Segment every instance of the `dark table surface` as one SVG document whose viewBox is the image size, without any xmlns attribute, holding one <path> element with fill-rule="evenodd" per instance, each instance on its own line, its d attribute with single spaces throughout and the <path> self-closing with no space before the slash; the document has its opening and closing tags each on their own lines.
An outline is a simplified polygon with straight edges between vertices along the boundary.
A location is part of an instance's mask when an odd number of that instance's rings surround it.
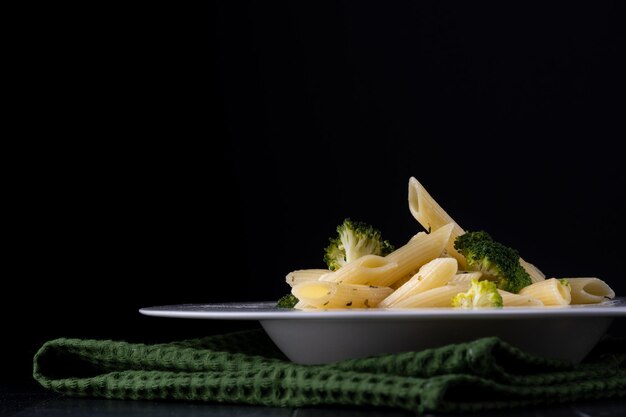
<svg viewBox="0 0 626 417">
<path fill-rule="evenodd" d="M 208 416 L 251 417 L 262 416 L 281 417 L 404 417 L 417 415 L 410 412 L 389 409 L 338 407 L 320 407 L 295 409 L 236 405 L 171 402 L 130 401 L 68 398 L 42 389 L 33 383 L 0 383 L 0 416 L 35 417 L 47 416 L 56 417 L 81 417 L 140 416 L 145 417 Z M 496 417 L 626 417 L 626 399 L 583 402 L 573 404 L 479 413 L 474 415 Z"/>
</svg>

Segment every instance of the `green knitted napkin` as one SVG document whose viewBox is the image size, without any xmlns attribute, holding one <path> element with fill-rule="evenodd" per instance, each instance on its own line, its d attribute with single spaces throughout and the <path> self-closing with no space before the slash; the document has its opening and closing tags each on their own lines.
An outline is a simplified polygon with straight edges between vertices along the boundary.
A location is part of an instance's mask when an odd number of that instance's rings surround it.
<svg viewBox="0 0 626 417">
<path fill-rule="evenodd" d="M 67 339 L 58 339 L 46 342 L 34 357 L 34 378 L 44 387 L 72 396 L 87 396 L 122 399 L 147 400 L 166 399 L 255 404 L 291 407 L 322 405 L 363 405 L 392 407 L 421 412 L 475 411 L 529 405 L 626 396 L 626 345 L 623 341 L 603 342 L 585 363 L 576 365 L 561 361 L 540 358 L 521 351 L 495 338 L 488 338 L 434 349 L 343 361 L 327 365 L 299 365 L 287 361 L 261 329 L 180 342 L 152 345 L 110 341 Z"/>
</svg>

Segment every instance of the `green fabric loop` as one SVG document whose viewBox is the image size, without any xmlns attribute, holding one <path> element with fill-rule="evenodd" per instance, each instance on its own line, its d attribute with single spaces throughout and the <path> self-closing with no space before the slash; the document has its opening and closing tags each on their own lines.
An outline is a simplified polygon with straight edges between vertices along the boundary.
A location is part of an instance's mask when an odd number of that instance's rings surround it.
<svg viewBox="0 0 626 417">
<path fill-rule="evenodd" d="M 67 395 L 140 400 L 184 400 L 294 407 L 321 405 L 364 405 L 400 408 L 420 412 L 463 412 L 626 396 L 626 343 L 622 340 L 606 341 L 600 344 L 585 363 L 579 365 L 533 356 L 494 338 L 485 338 L 470 342 L 433 349 L 343 361 L 326 365 L 300 365 L 288 362 L 262 330 L 254 330 L 185 341 L 151 345 L 101 340 L 57 339 L 45 343 L 34 357 L 34 378 L 44 387 Z"/>
</svg>

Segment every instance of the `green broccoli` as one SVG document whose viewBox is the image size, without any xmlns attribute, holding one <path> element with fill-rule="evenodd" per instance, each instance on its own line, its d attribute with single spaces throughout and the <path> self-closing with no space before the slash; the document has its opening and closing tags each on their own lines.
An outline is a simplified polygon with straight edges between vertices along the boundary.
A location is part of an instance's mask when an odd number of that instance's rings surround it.
<svg viewBox="0 0 626 417">
<path fill-rule="evenodd" d="M 492 307 L 503 307 L 503 301 L 501 296 L 498 292 L 495 283 L 488 281 L 479 281 L 476 279 L 472 279 L 470 289 L 466 292 L 457 294 L 452 300 L 452 306 L 466 309 Z"/>
<path fill-rule="evenodd" d="M 488 278 L 496 279 L 497 288 L 514 293 L 518 293 L 522 288 L 531 284 L 532 280 L 528 273 L 522 267 L 519 262 L 520 257 L 518 252 L 493 240 L 490 235 L 483 231 L 469 232 L 456 238 L 454 245 L 455 249 L 458 251 L 466 258 L 468 269 L 482 272 Z"/>
<path fill-rule="evenodd" d="M 287 294 L 279 299 L 276 305 L 277 308 L 294 308 L 294 307 L 298 302 L 299 301 L 297 297 L 296 297 L 292 294 Z"/>
<path fill-rule="evenodd" d="M 337 227 L 338 237 L 330 239 L 330 244 L 325 250 L 324 261 L 328 266 L 331 271 L 335 271 L 344 265 L 361 257 L 369 254 L 384 256 L 392 252 L 394 248 L 389 241 L 382 239 L 380 231 L 365 223 L 345 219 L 343 223 Z"/>
</svg>

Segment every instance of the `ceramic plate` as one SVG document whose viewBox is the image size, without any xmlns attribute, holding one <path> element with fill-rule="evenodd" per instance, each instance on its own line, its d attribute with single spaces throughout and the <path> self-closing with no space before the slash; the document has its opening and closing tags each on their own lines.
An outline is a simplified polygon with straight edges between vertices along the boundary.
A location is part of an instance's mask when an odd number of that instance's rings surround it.
<svg viewBox="0 0 626 417">
<path fill-rule="evenodd" d="M 613 318 L 626 316 L 626 298 L 618 298 L 602 304 L 561 307 L 487 309 L 465 310 L 449 308 L 383 309 L 349 309 L 305 311 L 274 308 L 275 302 L 232 303 L 218 304 L 188 304 L 142 308 L 139 312 L 148 316 L 195 319 L 244 320 L 258 320 L 275 343 L 292 361 L 305 364 L 326 363 L 344 359 L 414 350 L 418 350 L 467 341 L 482 337 L 496 336 L 522 349 L 543 356 L 579 362 L 585 357 L 605 333 Z"/>
</svg>

